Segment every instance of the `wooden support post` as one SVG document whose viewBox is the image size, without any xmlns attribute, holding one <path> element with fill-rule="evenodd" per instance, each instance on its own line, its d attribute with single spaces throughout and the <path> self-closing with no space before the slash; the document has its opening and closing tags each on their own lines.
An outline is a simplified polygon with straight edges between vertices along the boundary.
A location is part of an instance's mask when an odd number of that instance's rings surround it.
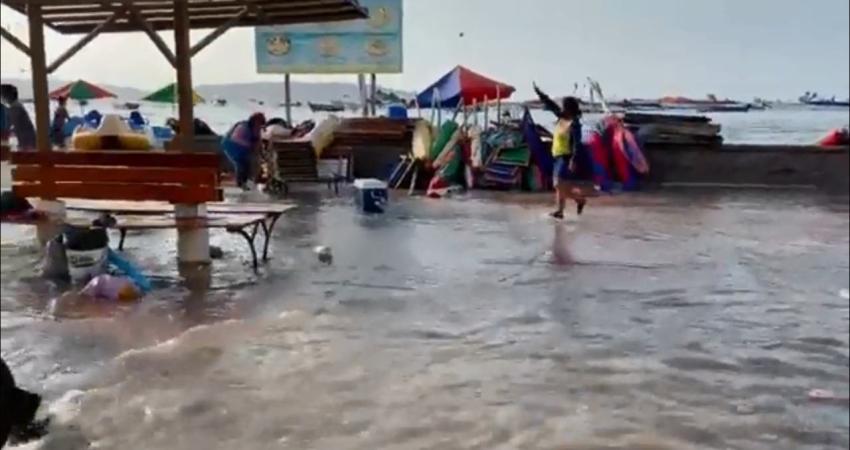
<svg viewBox="0 0 850 450">
<path fill-rule="evenodd" d="M 285 109 L 286 120 L 290 127 L 295 126 L 292 122 L 292 113 L 291 90 L 291 75 L 287 72 L 284 79 Z"/>
<path fill-rule="evenodd" d="M 174 27 L 177 86 L 179 106 L 179 124 L 180 130 L 177 151 L 190 152 L 194 150 L 194 100 L 191 67 L 190 24 L 188 6 L 188 1 L 174 1 L 175 10 Z M 211 261 L 209 251 L 209 230 L 205 228 L 178 229 L 178 261 L 183 264 L 207 264 Z M 175 214 L 177 218 L 198 217 L 207 217 L 206 205 L 175 205 Z"/>
<path fill-rule="evenodd" d="M 94 39 L 107 27 L 112 24 L 126 13 L 124 9 L 118 9 L 109 18 L 94 29 L 69 48 L 62 54 L 51 64 L 47 68 L 47 73 L 52 73 L 60 67 L 65 62 L 78 52 Z"/>
<path fill-rule="evenodd" d="M 0 26 L 0 35 L 20 51 L 29 57 L 31 54 L 30 48 L 20 40 L 13 34 L 4 28 Z"/>
<path fill-rule="evenodd" d="M 188 7 L 188 2 L 178 1 L 174 3 L 175 13 L 174 30 L 176 55 L 177 89 L 179 106 L 180 150 L 185 151 L 191 151 L 194 143 L 194 101 L 192 79 L 191 52 L 189 31 L 190 27 Z"/>
<path fill-rule="evenodd" d="M 27 13 L 29 24 L 29 37 L 33 92 L 35 110 L 37 147 L 38 151 L 43 152 L 51 151 L 49 123 L 50 119 L 49 98 L 44 37 L 44 30 L 41 4 L 31 2 L 27 7 Z M 61 232 L 61 227 L 56 224 L 61 222 L 65 216 L 65 208 L 64 203 L 55 201 L 53 196 L 42 198 L 34 207 L 54 220 L 43 221 L 37 228 L 37 237 L 41 243 L 45 244 Z M 41 181 L 47 192 L 54 192 L 53 179 L 48 175 L 43 175 Z M 49 163 L 43 166 L 45 173 L 50 173 L 52 167 Z"/>
<path fill-rule="evenodd" d="M 42 20 L 42 6 L 37 3 L 28 3 L 27 10 L 29 25 L 29 34 L 32 78 L 37 145 L 37 150 L 46 152 L 51 150 L 49 135 L 50 116 L 46 62 L 43 21 Z"/>
<path fill-rule="evenodd" d="M 193 57 L 213 42 L 231 28 L 249 13 L 250 9 L 247 7 L 241 10 L 238 14 L 211 32 L 197 43 L 191 48 L 191 54 Z"/>
</svg>

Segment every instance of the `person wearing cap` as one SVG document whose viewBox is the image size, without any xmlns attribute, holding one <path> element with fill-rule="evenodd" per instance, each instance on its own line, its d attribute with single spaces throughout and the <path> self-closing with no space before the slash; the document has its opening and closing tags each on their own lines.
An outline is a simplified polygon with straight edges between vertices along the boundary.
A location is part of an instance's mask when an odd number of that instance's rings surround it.
<svg viewBox="0 0 850 450">
<path fill-rule="evenodd" d="M 257 153 L 262 142 L 261 135 L 266 123 L 266 117 L 261 113 L 254 113 L 247 120 L 236 123 L 222 138 L 222 150 L 233 166 L 236 176 L 237 185 L 244 190 L 250 190 L 249 182 L 252 177 L 252 160 Z"/>
<path fill-rule="evenodd" d="M 57 103 L 57 107 L 54 113 L 51 129 L 51 140 L 53 145 L 61 149 L 65 147 L 65 126 L 68 122 L 69 116 L 66 106 L 66 97 L 61 96 L 56 99 Z"/>
</svg>

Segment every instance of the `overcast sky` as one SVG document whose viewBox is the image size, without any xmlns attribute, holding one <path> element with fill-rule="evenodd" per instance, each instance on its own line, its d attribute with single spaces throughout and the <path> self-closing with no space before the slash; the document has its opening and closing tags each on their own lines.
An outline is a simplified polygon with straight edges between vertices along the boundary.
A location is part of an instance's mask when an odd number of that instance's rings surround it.
<svg viewBox="0 0 850 450">
<path fill-rule="evenodd" d="M 704 95 L 708 93 L 745 99 L 757 96 L 772 98 L 795 98 L 807 89 L 844 98 L 850 95 L 850 2 L 843 0 L 404 0 L 405 72 L 401 75 L 380 77 L 382 84 L 410 90 L 421 89 L 458 63 L 516 86 L 521 97 L 529 96 L 532 79 L 553 92 L 570 92 L 572 84 L 590 75 L 600 81 L 608 96 Z M 91 81 L 151 89 L 174 79 L 173 72 L 143 33 L 101 36 L 58 70 L 55 76 L 65 79 L 85 78 Z M 194 59 L 194 79 L 197 84 L 276 80 L 275 76 L 255 74 L 252 29 L 231 30 Z M 1 69 L 4 76 L 26 76 L 29 60 L 3 40 Z M 3 6 L 1 24 L 26 40 L 25 18 Z M 49 61 L 79 38 L 47 31 Z M 297 80 L 353 80 L 354 76 L 299 76 Z M 192 34 L 195 41 L 208 31 L 200 31 Z"/>
</svg>

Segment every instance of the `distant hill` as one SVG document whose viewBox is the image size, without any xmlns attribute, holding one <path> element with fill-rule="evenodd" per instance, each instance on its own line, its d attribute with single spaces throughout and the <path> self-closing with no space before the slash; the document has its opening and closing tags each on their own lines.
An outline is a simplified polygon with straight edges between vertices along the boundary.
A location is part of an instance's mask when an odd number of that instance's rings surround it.
<svg viewBox="0 0 850 450">
<path fill-rule="evenodd" d="M 200 85 L 195 86 L 196 91 L 202 96 L 209 100 L 216 98 L 222 98 L 232 102 L 243 103 L 252 99 L 261 100 L 271 104 L 282 102 L 284 97 L 284 85 L 282 79 L 281 82 L 265 82 Z M 353 83 L 314 83 L 292 82 L 292 100 L 303 102 L 311 101 L 315 102 L 346 101 L 357 102 L 359 97 L 357 84 Z M 116 94 L 121 100 L 138 100 L 150 92 L 130 87 L 99 84 L 98 85 Z M 32 84 L 30 80 L 18 78 L 4 78 L 1 82 L 12 84 L 19 88 L 21 98 L 32 98 Z M 50 79 L 49 83 L 50 89 L 56 89 L 69 81 Z M 414 93 L 395 91 L 382 88 L 382 90 L 395 93 L 406 98 L 412 97 Z"/>
</svg>

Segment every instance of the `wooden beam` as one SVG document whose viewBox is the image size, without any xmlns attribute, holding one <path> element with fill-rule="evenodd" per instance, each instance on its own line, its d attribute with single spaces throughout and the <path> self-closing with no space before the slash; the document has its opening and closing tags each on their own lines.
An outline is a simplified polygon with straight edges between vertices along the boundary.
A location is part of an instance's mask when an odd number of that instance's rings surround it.
<svg viewBox="0 0 850 450">
<path fill-rule="evenodd" d="M 218 186 L 218 167 L 202 169 L 198 168 L 117 167 L 93 166 L 59 166 L 49 169 L 45 169 L 38 166 L 16 166 L 12 172 L 12 177 L 15 183 L 28 182 L 37 182 L 47 175 L 56 182 L 98 184 L 102 183 L 147 184 L 167 184 L 213 186 Z"/>
<path fill-rule="evenodd" d="M 217 1 L 207 2 L 190 3 L 189 8 L 191 18 L 200 15 L 221 13 L 232 15 L 238 13 L 242 8 L 247 7 L 251 8 L 253 13 L 280 11 L 297 11 L 307 8 L 330 7 L 353 9 L 345 0 L 302 0 L 274 1 L 218 0 Z M 44 18 L 48 21 L 61 20 L 68 17 L 89 16 L 108 13 L 112 6 L 88 2 L 80 5 L 52 6 L 44 10 Z M 174 17 L 173 0 L 159 4 L 155 4 L 133 1 L 133 5 L 146 16 Z"/>
<path fill-rule="evenodd" d="M 123 17 L 126 13 L 125 8 L 120 8 L 113 13 L 110 17 L 83 37 L 76 43 L 69 48 L 62 54 L 51 64 L 47 68 L 47 72 L 48 74 L 52 73 L 60 67 L 65 62 L 78 52 L 94 39 L 106 28 L 115 22 L 119 17 Z"/>
<path fill-rule="evenodd" d="M 343 21 L 352 19 L 351 14 L 346 12 L 323 14 L 289 14 L 280 16 L 271 14 L 264 20 L 255 19 L 248 16 L 237 22 L 233 27 L 245 27 L 279 25 L 289 25 L 293 24 Z M 71 34 L 86 33 L 98 24 L 89 20 L 84 22 L 53 22 L 53 27 L 58 31 L 64 34 Z M 221 17 L 199 19 L 191 22 L 191 29 L 203 29 L 216 28 L 229 19 L 229 17 Z M 147 31 L 138 24 L 130 23 L 115 23 L 102 32 L 111 33 Z M 147 21 L 149 27 L 155 31 L 170 30 L 174 28 L 173 21 L 166 19 Z"/>
<path fill-rule="evenodd" d="M 13 192 L 21 197 L 50 198 L 73 198 L 97 200 L 157 201 L 167 201 L 172 203 L 189 204 L 197 204 L 209 202 L 218 202 L 223 200 L 222 189 L 211 186 L 186 186 L 162 184 L 133 184 L 111 183 L 86 184 L 82 183 L 59 183 L 51 187 L 44 184 L 29 183 L 13 184 Z"/>
<path fill-rule="evenodd" d="M 184 149 L 194 149 L 194 100 L 191 67 L 190 20 L 188 2 L 177 1 L 173 4 L 175 9 L 174 20 L 174 30 L 176 57 L 177 85 L 179 104 L 179 111 L 180 143 Z"/>
<path fill-rule="evenodd" d="M 30 48 L 4 27 L 0 27 L 0 35 L 16 48 L 30 58 L 31 53 Z"/>
<path fill-rule="evenodd" d="M 210 33 L 200 41 L 193 46 L 190 51 L 191 56 L 193 57 L 213 42 L 236 24 L 249 13 L 250 9 L 246 7 L 241 10 L 238 14 L 228 21 L 221 25 Z"/>
<path fill-rule="evenodd" d="M 177 66 L 175 55 L 146 19 L 141 14 L 139 10 L 127 3 L 127 8 L 129 11 L 136 24 L 150 39 L 172 67 L 176 68 Z"/>
</svg>

